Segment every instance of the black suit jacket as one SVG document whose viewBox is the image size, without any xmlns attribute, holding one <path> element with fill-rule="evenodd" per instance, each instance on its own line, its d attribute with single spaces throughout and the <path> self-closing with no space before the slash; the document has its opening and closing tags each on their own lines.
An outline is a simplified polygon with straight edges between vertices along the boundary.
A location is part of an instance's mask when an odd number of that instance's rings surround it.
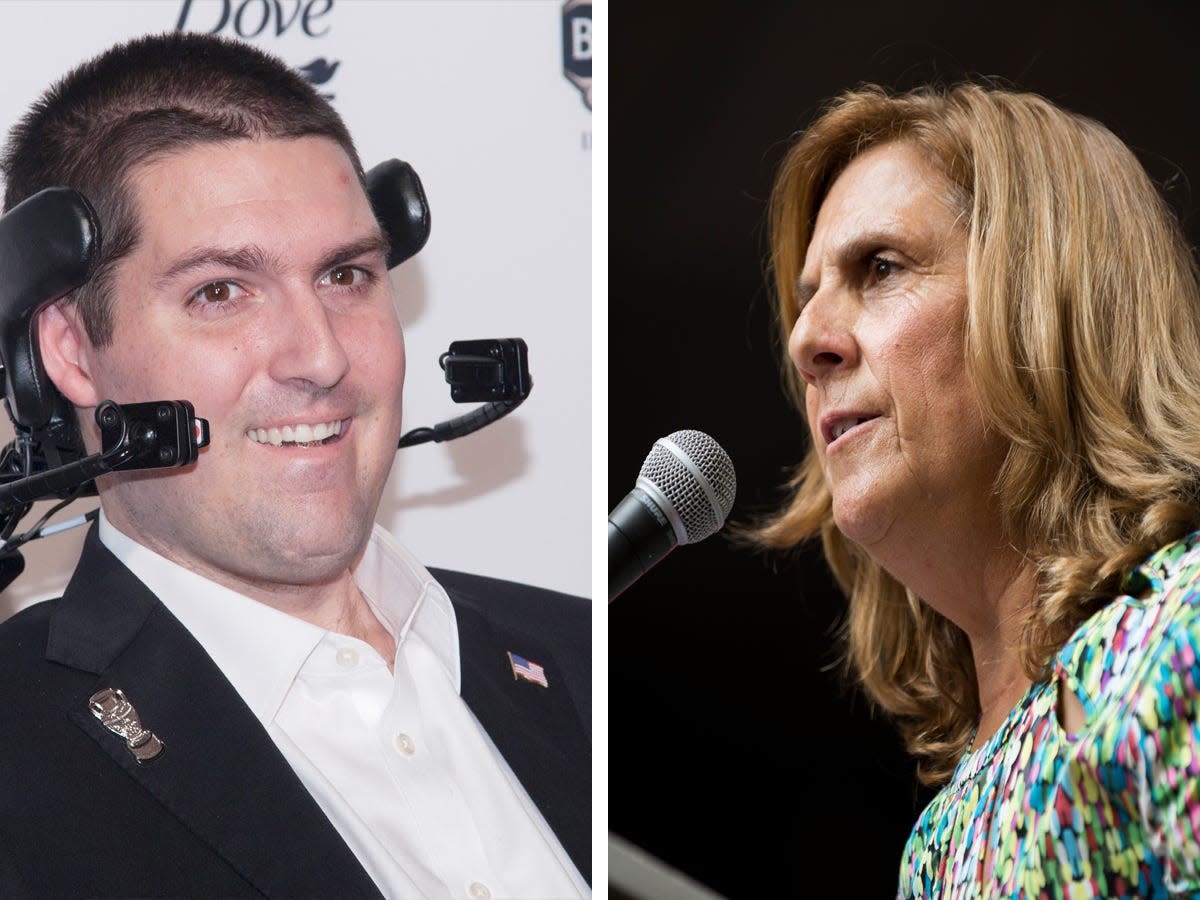
<svg viewBox="0 0 1200 900">
<path fill-rule="evenodd" d="M 378 889 L 274 745 L 265 730 L 196 640 L 145 586 L 102 545 L 93 528 L 64 597 L 26 609 L 0 626 L 0 897 L 379 897 Z M 530 587 L 437 570 L 455 606 L 460 636 L 463 696 L 586 878 L 590 878 L 590 615 L 588 601 Z M 145 726 L 164 741 L 160 757 L 144 765 L 89 712 L 89 697 L 103 688 L 122 689 Z M 550 688 L 514 678 L 506 653 L 510 650 L 544 665 Z"/>
</svg>

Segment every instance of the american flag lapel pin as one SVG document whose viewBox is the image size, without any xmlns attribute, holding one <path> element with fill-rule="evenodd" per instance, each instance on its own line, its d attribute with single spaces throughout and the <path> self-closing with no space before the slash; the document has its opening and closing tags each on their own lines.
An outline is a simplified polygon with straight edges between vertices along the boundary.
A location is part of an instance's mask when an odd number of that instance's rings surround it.
<svg viewBox="0 0 1200 900">
<path fill-rule="evenodd" d="M 548 683 L 543 666 L 529 660 L 510 651 L 506 651 L 512 669 L 514 680 L 523 679 L 548 688 Z"/>
</svg>

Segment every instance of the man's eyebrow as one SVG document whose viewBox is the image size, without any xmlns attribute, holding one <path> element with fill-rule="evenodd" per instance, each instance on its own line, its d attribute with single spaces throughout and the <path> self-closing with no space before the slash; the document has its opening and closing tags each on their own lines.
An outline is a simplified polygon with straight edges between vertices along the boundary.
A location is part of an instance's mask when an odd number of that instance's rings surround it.
<svg viewBox="0 0 1200 900">
<path fill-rule="evenodd" d="M 173 262 L 155 281 L 157 286 L 163 287 L 194 270 L 209 266 L 250 272 L 281 271 L 284 267 L 282 260 L 257 245 L 248 245 L 240 247 L 205 246 L 193 249 Z M 391 246 L 382 233 L 377 232 L 348 242 L 332 250 L 322 257 L 316 268 L 317 273 L 322 273 L 335 266 L 363 255 L 378 253 L 386 254 Z"/>
<path fill-rule="evenodd" d="M 279 261 L 256 244 L 239 247 L 210 246 L 195 248 L 177 259 L 164 271 L 154 279 L 156 286 L 163 287 L 180 277 L 196 269 L 207 266 L 213 266 L 244 271 L 263 271 L 279 269 Z"/>
<path fill-rule="evenodd" d="M 317 272 L 322 273 L 338 265 L 367 254 L 383 254 L 385 258 L 390 248 L 390 243 L 382 233 L 378 232 L 371 235 L 351 241 L 335 249 L 325 256 L 317 266 Z"/>
</svg>

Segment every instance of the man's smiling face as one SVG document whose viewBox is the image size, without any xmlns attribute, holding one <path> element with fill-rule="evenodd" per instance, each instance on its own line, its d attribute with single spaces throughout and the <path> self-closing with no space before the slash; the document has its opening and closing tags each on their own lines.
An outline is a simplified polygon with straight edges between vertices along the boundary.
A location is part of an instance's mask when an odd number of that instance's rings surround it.
<svg viewBox="0 0 1200 900">
<path fill-rule="evenodd" d="M 85 428 L 98 401 L 190 400 L 210 425 L 211 444 L 187 471 L 119 474 L 101 479 L 102 503 L 112 523 L 142 543 L 195 571 L 248 593 L 330 582 L 346 572 L 364 546 L 399 439 L 405 358 L 401 330 L 389 286 L 384 239 L 345 151 L 328 138 L 240 140 L 194 146 L 139 168 L 132 179 L 141 235 L 135 250 L 119 263 L 114 284 L 114 339 L 102 349 L 81 340 L 78 356 L 81 377 L 58 384 L 79 407 Z"/>
</svg>

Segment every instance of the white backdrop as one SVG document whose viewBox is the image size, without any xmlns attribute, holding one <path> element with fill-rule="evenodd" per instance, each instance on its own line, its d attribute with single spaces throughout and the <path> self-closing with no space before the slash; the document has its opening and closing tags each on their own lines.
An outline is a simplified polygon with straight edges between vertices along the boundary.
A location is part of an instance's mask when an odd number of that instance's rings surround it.
<svg viewBox="0 0 1200 900">
<path fill-rule="evenodd" d="M 474 408 L 453 403 L 436 360 L 453 339 L 518 336 L 527 340 L 534 391 L 508 418 L 460 440 L 401 450 L 377 517 L 428 564 L 491 575 L 585 595 L 591 594 L 591 115 L 580 90 L 563 75 L 563 0 L 73 0 L 0 0 L 0 29 L 7 50 L 0 62 L 0 127 L 4 132 L 48 85 L 78 62 L 126 37 L 184 27 L 239 36 L 299 68 L 323 58 L 334 73 L 322 86 L 351 129 L 365 167 L 394 156 L 411 162 L 423 180 L 432 211 L 432 237 L 422 253 L 392 273 L 409 353 L 404 429 L 434 424 Z M 0 597 L 0 618 L 32 601 L 59 594 L 80 551 L 82 529 L 28 545 L 26 573 Z M 58 518 L 70 518 L 96 503 L 76 502 Z M 0 442 L 12 439 L 6 416 L 0 416 Z M 588 51 L 586 35 L 579 34 L 574 49 Z"/>
</svg>

